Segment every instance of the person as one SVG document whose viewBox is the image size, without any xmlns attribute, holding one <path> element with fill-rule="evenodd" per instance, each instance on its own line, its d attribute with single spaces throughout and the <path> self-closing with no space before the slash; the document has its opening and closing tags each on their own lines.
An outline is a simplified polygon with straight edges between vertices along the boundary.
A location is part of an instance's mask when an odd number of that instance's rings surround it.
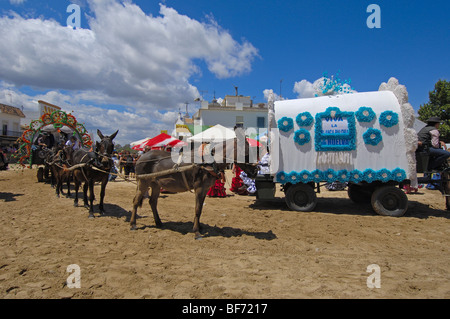
<svg viewBox="0 0 450 319">
<path fill-rule="evenodd" d="M 114 152 L 111 158 L 113 162 L 113 164 L 111 168 L 110 173 L 108 180 L 111 181 L 115 181 L 117 177 L 117 173 L 118 173 L 117 167 L 119 164 L 118 154 L 115 152 Z"/>
<path fill-rule="evenodd" d="M 0 170 L 7 170 L 8 168 L 8 163 L 5 155 L 2 148 L 0 148 Z"/>
<path fill-rule="evenodd" d="M 242 171 L 242 169 L 238 166 L 234 164 L 233 165 L 232 172 L 236 175 L 232 178 L 232 182 L 231 186 L 230 191 L 239 195 L 248 195 L 248 193 L 243 181 L 240 176 Z"/>
<path fill-rule="evenodd" d="M 66 142 L 65 146 L 70 147 L 75 151 L 79 149 L 80 147 L 79 143 L 76 137 L 75 136 L 71 136 L 67 142 Z"/>
<path fill-rule="evenodd" d="M 258 163 L 259 170 L 258 173 L 260 175 L 265 175 L 270 174 L 270 156 L 269 147 L 267 147 L 267 151 Z"/>
<path fill-rule="evenodd" d="M 134 159 L 130 153 L 129 151 L 125 151 L 125 152 L 120 161 L 121 164 L 123 164 L 123 166 L 125 174 L 125 180 L 128 180 L 129 176 L 132 171 L 134 167 Z"/>
<path fill-rule="evenodd" d="M 448 152 L 446 145 L 443 141 L 440 141 L 440 134 L 439 129 L 441 121 L 440 117 L 432 117 L 427 120 L 427 126 L 420 130 L 418 134 L 419 146 L 418 151 L 425 151 L 429 153 L 430 159 L 428 169 L 433 170 L 440 169 L 450 156 L 450 152 Z"/>
<path fill-rule="evenodd" d="M 46 148 L 50 149 L 53 147 L 54 143 L 54 136 L 46 132 L 43 132 L 39 137 L 37 140 L 37 145 L 42 148 Z"/>
<path fill-rule="evenodd" d="M 215 183 L 209 190 L 207 194 L 208 197 L 219 197 L 223 198 L 227 196 L 225 186 L 225 176 L 222 172 L 221 174 L 221 178 L 218 178 L 215 182 Z"/>
</svg>

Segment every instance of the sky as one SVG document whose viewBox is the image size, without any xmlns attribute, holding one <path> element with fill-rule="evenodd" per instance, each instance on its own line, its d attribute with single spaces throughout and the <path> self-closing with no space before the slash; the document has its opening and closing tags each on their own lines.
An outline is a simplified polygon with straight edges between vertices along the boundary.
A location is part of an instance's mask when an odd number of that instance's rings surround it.
<svg viewBox="0 0 450 319">
<path fill-rule="evenodd" d="M 72 113 L 91 133 L 99 129 L 107 136 L 120 129 L 116 142 L 124 145 L 143 138 L 155 136 L 162 130 L 172 131 L 180 109 L 184 114 L 187 102 L 190 116 L 200 107 L 196 99 L 212 100 L 235 94 L 235 85 L 240 94 L 251 97 L 255 103 L 266 102 L 268 89 L 285 99 L 314 97 L 313 84 L 326 72 L 352 82 L 351 86 L 356 92 L 377 91 L 381 83 L 395 77 L 408 88 L 409 100 L 415 110 L 428 101 L 428 94 L 439 79 L 450 80 L 450 25 L 448 17 L 450 0 L 429 1 L 361 0 L 334 1 L 218 0 L 71 0 L 44 1 L 38 0 L 0 0 L 0 103 L 23 107 L 28 119 L 37 118 L 37 100 L 44 100 Z M 371 3 L 379 6 L 380 28 L 368 28 L 367 20 L 374 12 L 367 9 Z M 74 11 L 67 9 L 72 3 L 80 7 L 79 29 L 69 26 Z"/>
</svg>

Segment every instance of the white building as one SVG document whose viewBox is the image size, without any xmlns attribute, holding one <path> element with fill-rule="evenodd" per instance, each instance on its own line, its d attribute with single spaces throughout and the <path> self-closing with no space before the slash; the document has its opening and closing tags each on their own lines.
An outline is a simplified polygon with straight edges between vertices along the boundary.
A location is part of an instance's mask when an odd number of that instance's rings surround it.
<svg viewBox="0 0 450 319">
<path fill-rule="evenodd" d="M 220 124 L 225 127 L 233 129 L 235 126 L 242 127 L 248 131 L 250 130 L 254 130 L 254 132 L 259 132 L 267 129 L 268 121 L 268 113 L 267 104 L 264 103 L 254 104 L 250 97 L 240 95 L 230 96 L 228 94 L 220 105 L 215 99 L 210 103 L 206 101 L 201 101 L 201 107 L 193 118 L 196 125 L 209 126 Z"/>
<path fill-rule="evenodd" d="M 14 144 L 17 139 L 21 136 L 23 132 L 20 123 L 22 118 L 25 118 L 25 116 L 21 109 L 11 106 L 3 104 L 0 104 L 0 120 L 2 127 L 0 133 L 0 146 L 10 146 Z"/>
</svg>

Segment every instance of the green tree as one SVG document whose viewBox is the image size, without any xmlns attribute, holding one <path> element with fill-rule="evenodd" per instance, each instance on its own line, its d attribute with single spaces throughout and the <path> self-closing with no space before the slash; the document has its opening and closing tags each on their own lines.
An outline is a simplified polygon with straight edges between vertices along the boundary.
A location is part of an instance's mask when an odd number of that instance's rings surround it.
<svg viewBox="0 0 450 319">
<path fill-rule="evenodd" d="M 437 116 L 441 118 L 442 122 L 440 128 L 441 138 L 444 142 L 449 143 L 450 141 L 450 82 L 443 80 L 439 80 L 435 85 L 434 90 L 429 92 L 429 101 L 427 104 L 421 105 L 418 111 L 419 116 L 419 120 L 426 122 L 427 119 L 433 116 Z"/>
</svg>

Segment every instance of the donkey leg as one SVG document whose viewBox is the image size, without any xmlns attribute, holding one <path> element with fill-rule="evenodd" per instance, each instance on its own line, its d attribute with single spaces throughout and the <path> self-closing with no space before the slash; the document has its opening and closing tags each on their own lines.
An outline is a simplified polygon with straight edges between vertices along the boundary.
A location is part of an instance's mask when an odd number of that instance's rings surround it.
<svg viewBox="0 0 450 319">
<path fill-rule="evenodd" d="M 148 188 L 148 184 L 141 180 L 138 180 L 138 184 L 136 189 L 136 193 L 133 202 L 133 208 L 131 213 L 130 224 L 130 230 L 137 230 L 136 226 L 137 208 L 142 206 L 142 203 L 145 192 Z"/>
<path fill-rule="evenodd" d="M 105 214 L 104 205 L 104 201 L 106 186 L 108 182 L 108 180 L 107 178 L 103 180 L 101 184 L 100 201 L 99 207 L 100 211 L 100 214 L 103 215 Z"/>
<path fill-rule="evenodd" d="M 93 206 L 94 198 L 94 181 L 92 180 L 90 180 L 88 184 L 89 188 L 89 218 L 94 218 L 94 210 Z"/>
<path fill-rule="evenodd" d="M 69 198 L 70 198 L 71 195 L 70 190 L 71 186 L 70 188 L 70 174 L 67 174 L 67 192 L 66 197 Z"/>
<path fill-rule="evenodd" d="M 87 194 L 89 185 L 89 181 L 85 181 L 87 182 L 84 182 L 83 187 L 83 196 L 84 208 L 89 209 L 88 197 Z"/>
<path fill-rule="evenodd" d="M 195 235 L 195 239 L 199 239 L 203 237 L 202 236 L 200 232 L 201 228 L 200 223 L 200 219 L 204 202 L 209 188 L 205 188 L 201 187 L 195 189 L 195 197 L 196 201 L 195 210 L 195 215 L 194 222 L 193 231 Z"/>
<path fill-rule="evenodd" d="M 76 179 L 74 175 L 74 186 L 75 196 L 74 203 L 74 207 L 78 207 L 78 192 L 80 184 L 77 178 Z"/>
<path fill-rule="evenodd" d="M 159 216 L 157 209 L 157 204 L 160 193 L 160 186 L 158 185 L 152 187 L 152 193 L 149 200 L 149 203 L 151 207 L 153 214 L 155 223 L 158 228 L 162 228 L 162 223 Z"/>
</svg>

